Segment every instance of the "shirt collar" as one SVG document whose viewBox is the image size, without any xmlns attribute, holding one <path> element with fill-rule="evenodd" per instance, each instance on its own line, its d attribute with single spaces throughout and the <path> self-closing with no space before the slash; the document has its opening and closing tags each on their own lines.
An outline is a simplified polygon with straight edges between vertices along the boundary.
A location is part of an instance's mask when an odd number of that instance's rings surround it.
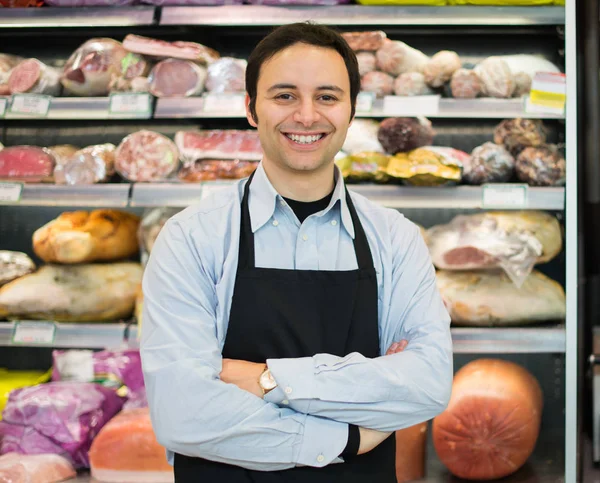
<svg viewBox="0 0 600 483">
<path fill-rule="evenodd" d="M 283 199 L 274 188 L 270 182 L 264 170 L 262 161 L 257 168 L 250 187 L 249 208 L 252 231 L 254 233 L 268 222 L 274 214 L 277 202 Z M 324 214 L 328 213 L 335 205 L 339 200 L 341 209 L 341 218 L 343 226 L 351 237 L 354 238 L 355 233 L 350 212 L 347 203 L 345 194 L 346 190 L 342 175 L 339 167 L 335 166 L 335 175 L 336 183 L 329 206 L 324 210 Z"/>
</svg>

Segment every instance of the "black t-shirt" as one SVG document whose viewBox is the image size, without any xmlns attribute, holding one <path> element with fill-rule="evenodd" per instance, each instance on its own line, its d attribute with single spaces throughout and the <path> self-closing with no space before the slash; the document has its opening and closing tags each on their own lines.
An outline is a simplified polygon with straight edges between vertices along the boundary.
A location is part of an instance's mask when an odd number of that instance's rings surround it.
<svg viewBox="0 0 600 483">
<path fill-rule="evenodd" d="M 301 223 L 312 214 L 319 212 L 327 208 L 331 200 L 333 194 L 333 190 L 332 192 L 323 198 L 319 200 L 308 202 L 297 201 L 289 198 L 284 198 L 297 217 Z"/>
</svg>

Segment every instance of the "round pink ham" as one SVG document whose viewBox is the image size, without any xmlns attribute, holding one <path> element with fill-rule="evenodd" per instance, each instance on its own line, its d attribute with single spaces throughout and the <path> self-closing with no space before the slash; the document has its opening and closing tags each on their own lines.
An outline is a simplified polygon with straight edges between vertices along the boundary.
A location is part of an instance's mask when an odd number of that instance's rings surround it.
<svg viewBox="0 0 600 483">
<path fill-rule="evenodd" d="M 0 180 L 18 181 L 35 183 L 52 180 L 52 176 L 55 163 L 55 159 L 47 150 L 33 146 L 15 146 L 8 147 L 0 151 Z"/>
<path fill-rule="evenodd" d="M 207 69 L 191 61 L 176 59 L 167 59 L 156 64 L 149 76 L 149 89 L 150 93 L 157 97 L 186 97 L 195 96 L 201 94 L 204 89 L 207 77 Z"/>
</svg>

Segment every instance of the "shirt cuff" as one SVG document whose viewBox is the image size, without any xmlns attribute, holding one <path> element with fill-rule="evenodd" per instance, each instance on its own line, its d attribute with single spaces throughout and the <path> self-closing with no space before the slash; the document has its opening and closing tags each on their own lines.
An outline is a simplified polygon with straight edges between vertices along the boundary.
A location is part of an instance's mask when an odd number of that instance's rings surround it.
<svg viewBox="0 0 600 483">
<path fill-rule="evenodd" d="M 348 428 L 348 441 L 343 451 L 340 455 L 345 460 L 353 457 L 358 455 L 360 444 L 360 434 L 359 427 L 355 425 L 350 424 Z"/>
<path fill-rule="evenodd" d="M 302 435 L 302 439 L 295 463 L 299 465 L 318 467 L 323 467 L 335 461 L 342 452 L 347 442 L 348 434 L 348 424 L 335 421 L 323 418 L 308 416 L 305 421 L 304 430 Z"/>
<path fill-rule="evenodd" d="M 296 399 L 313 399 L 314 373 L 314 361 L 312 357 L 303 357 L 305 358 L 282 359 L 268 359 L 266 362 L 271 374 L 279 386 L 265 395 L 265 400 L 276 404 L 280 404 L 286 400 L 290 401 Z"/>
</svg>

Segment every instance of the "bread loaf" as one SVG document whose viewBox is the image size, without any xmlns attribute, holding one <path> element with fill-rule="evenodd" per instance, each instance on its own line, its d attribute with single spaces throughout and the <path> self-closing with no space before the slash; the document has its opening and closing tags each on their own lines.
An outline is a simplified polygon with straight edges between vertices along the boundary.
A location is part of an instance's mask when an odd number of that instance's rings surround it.
<svg viewBox="0 0 600 483">
<path fill-rule="evenodd" d="M 86 263 L 96 261 L 114 261 L 128 258 L 136 254 L 139 250 L 137 235 L 139 217 L 131 213 L 109 209 L 101 209 L 90 212 L 85 211 L 63 212 L 59 217 L 36 230 L 33 236 L 33 247 L 36 255 L 46 262 L 51 263 Z"/>
</svg>

